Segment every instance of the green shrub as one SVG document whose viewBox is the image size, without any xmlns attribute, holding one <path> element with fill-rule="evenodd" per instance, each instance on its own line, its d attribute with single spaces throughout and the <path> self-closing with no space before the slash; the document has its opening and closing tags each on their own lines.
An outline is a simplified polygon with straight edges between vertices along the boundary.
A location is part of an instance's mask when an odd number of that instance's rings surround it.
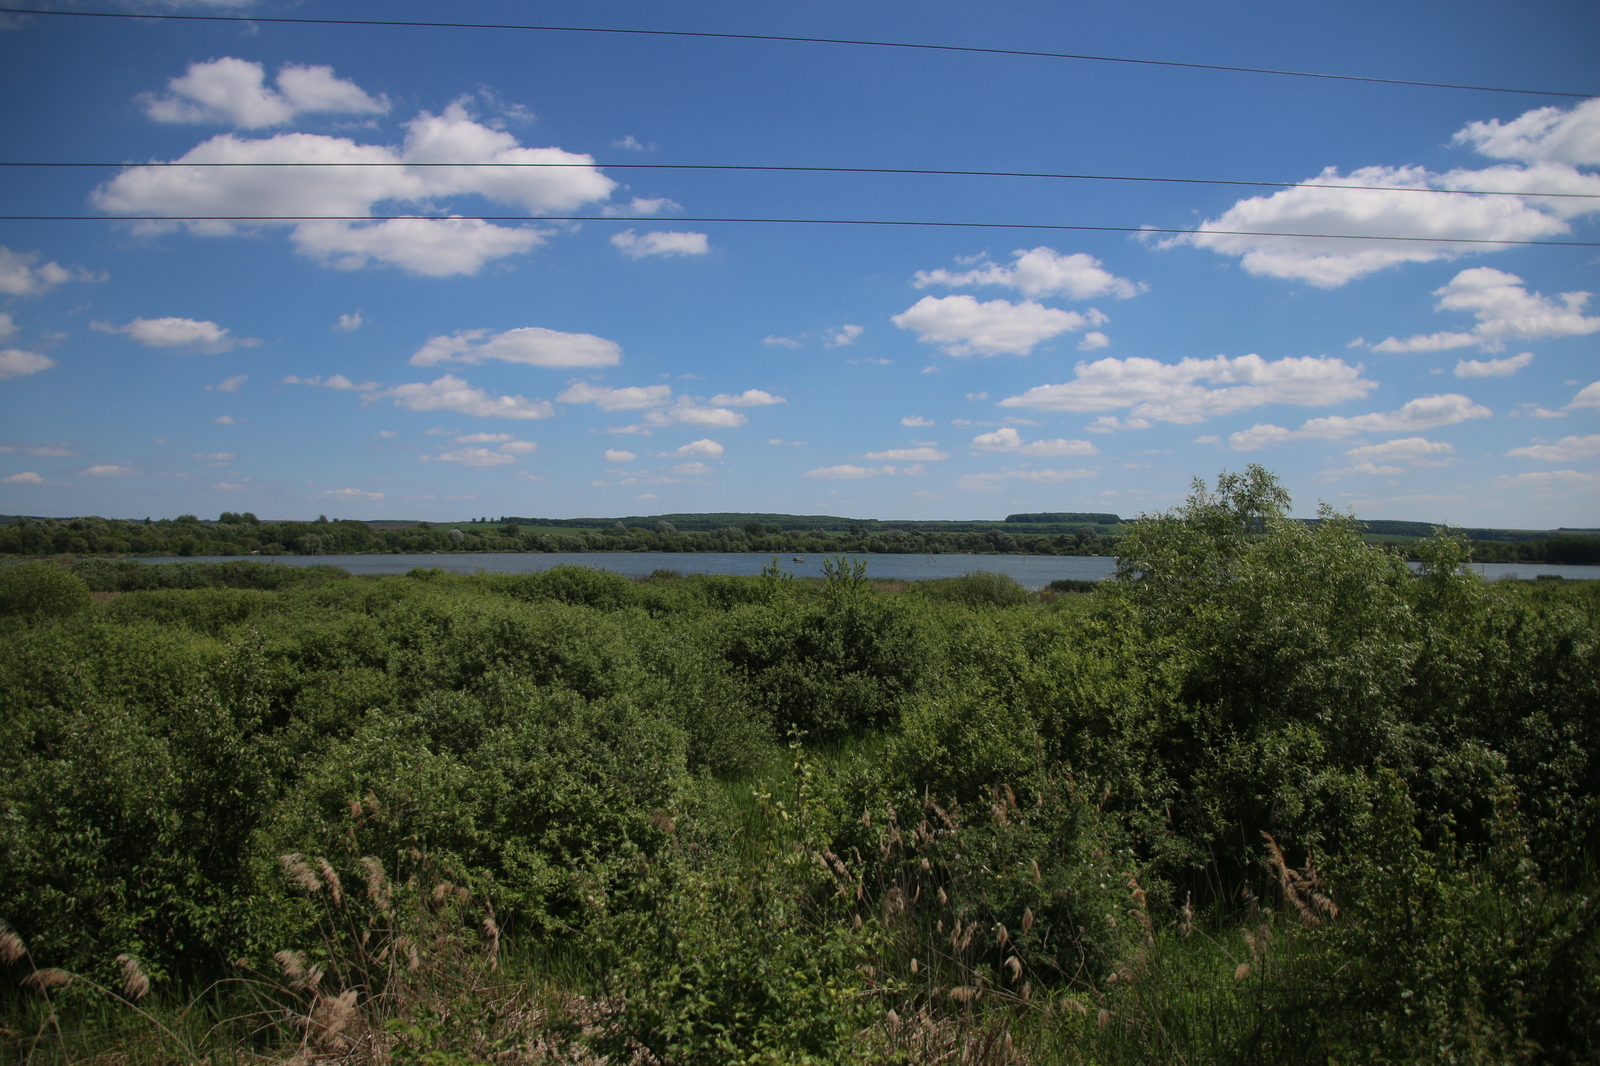
<svg viewBox="0 0 1600 1066">
<path fill-rule="evenodd" d="M 911 587 L 931 600 L 956 603 L 969 608 L 1010 608 L 1031 601 L 1032 594 L 1008 575 L 979 570 L 967 573 L 957 577 L 917 582 Z"/>
<path fill-rule="evenodd" d="M 638 603 L 634 584 L 620 574 L 579 565 L 560 565 L 538 573 L 493 579 L 493 585 L 518 598 L 529 601 L 552 600 L 571 605 L 613 610 Z"/>
<path fill-rule="evenodd" d="M 79 560 L 73 564 L 72 572 L 85 580 L 93 591 L 126 592 L 159 589 L 231 588 L 267 591 L 303 587 L 319 587 L 329 582 L 347 579 L 351 576 L 345 569 L 325 564 L 306 566 L 275 565 L 256 561 L 147 563 L 134 559 L 94 557 Z"/>
<path fill-rule="evenodd" d="M 1103 587 L 1103 582 L 1099 580 L 1069 579 L 1057 579 L 1046 586 L 1047 590 L 1058 593 L 1089 593 L 1097 591 Z"/>
<path fill-rule="evenodd" d="M 18 617 L 28 619 L 43 619 L 64 617 L 86 609 L 90 604 L 89 588 L 82 579 L 50 563 L 30 561 L 0 566 L 0 617 Z"/>
</svg>

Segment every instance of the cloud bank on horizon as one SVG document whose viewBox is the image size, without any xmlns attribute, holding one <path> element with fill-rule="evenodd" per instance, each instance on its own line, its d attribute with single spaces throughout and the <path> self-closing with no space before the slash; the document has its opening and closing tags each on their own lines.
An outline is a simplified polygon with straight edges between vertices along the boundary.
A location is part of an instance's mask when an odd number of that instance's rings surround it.
<svg viewBox="0 0 1600 1066">
<path fill-rule="evenodd" d="M 1049 109 L 976 79 L 960 90 L 920 56 L 896 66 L 921 103 L 872 90 L 874 57 L 832 52 L 839 67 L 825 80 L 797 54 L 753 70 L 607 40 L 398 38 L 374 57 L 358 33 L 319 42 L 264 23 L 247 39 L 202 23 L 140 27 L 165 46 L 114 66 L 122 37 L 59 20 L 12 28 L 32 44 L 2 78 L 15 87 L 66 70 L 79 96 L 18 120 L 18 155 L 129 159 L 111 172 L 8 173 L 9 200 L 27 213 L 100 215 L 105 222 L 5 223 L 0 239 L 0 512 L 44 514 L 206 513 L 223 509 L 299 517 L 340 501 L 356 516 L 550 515 L 734 510 L 940 518 L 1068 509 L 1136 513 L 1177 503 L 1193 478 L 1259 460 L 1281 473 L 1307 514 L 1320 497 L 1363 514 L 1509 526 L 1600 525 L 1600 319 L 1595 249 L 1513 242 L 1595 240 L 1600 201 L 1600 99 L 1516 107 L 1486 93 L 1422 97 L 1400 86 L 1247 97 L 1202 74 L 1152 70 L 1122 84 L 1130 104 L 1081 112 L 1074 141 L 1030 138 Z M 1267 193 L 1238 196 L 1216 186 L 669 170 L 657 164 L 865 163 L 989 171 L 1083 172 L 1076 145 L 1094 143 L 1108 173 L 1307 178 Z M 1178 235 L 734 224 L 703 220 L 741 216 L 1175 225 Z M 1535 27 L 1507 35 L 1500 83 L 1584 82 L 1584 50 Z M 812 13 L 819 35 L 898 36 L 893 6 Z M 1309 45 L 1286 24 L 1282 47 L 1321 49 L 1299 66 L 1348 67 L 1357 36 Z M 1086 28 L 1108 51 L 1141 52 L 1137 28 L 1103 15 Z M 1042 86 L 1059 77 L 1092 95 L 1105 71 L 1016 68 L 1011 76 Z M 1422 12 L 1405 14 L 1389 63 L 1440 30 Z M 1223 38 L 1172 4 L 1202 58 Z M 1060 15 L 1017 2 L 1046 36 L 1066 31 Z M 931 24 L 949 35 L 973 29 L 947 13 Z M 1198 124 L 1221 108 L 1239 134 Z M 388 19 L 421 6 L 355 6 Z"/>
</svg>

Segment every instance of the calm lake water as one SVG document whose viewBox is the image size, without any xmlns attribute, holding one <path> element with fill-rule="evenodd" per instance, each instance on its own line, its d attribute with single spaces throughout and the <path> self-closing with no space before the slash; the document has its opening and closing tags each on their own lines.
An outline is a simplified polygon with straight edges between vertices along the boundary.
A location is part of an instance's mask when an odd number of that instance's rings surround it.
<svg viewBox="0 0 1600 1066">
<path fill-rule="evenodd" d="M 335 565 L 356 574 L 402 574 L 416 567 L 437 567 L 448 572 L 468 574 L 481 570 L 493 573 L 534 573 L 561 565 L 581 565 L 613 571 L 628 577 L 643 577 L 660 568 L 687 574 L 757 575 L 771 560 L 771 555 L 751 553 L 594 553 L 473 553 L 282 556 L 259 558 L 276 565 Z M 868 577 L 898 580 L 923 580 L 956 576 L 976 570 L 1004 573 L 1028 588 L 1039 588 L 1059 579 L 1099 580 L 1113 573 L 1116 561 L 1110 557 L 935 554 L 930 556 L 874 554 L 848 556 L 868 562 Z M 1473 565 L 1487 579 L 1521 578 L 1528 581 L 1543 573 L 1573 579 L 1600 579 L 1600 567 L 1530 563 Z M 824 555 L 808 555 L 802 563 L 787 555 L 778 557 L 782 571 L 801 577 L 821 577 Z M 172 557 L 144 559 L 151 563 L 182 561 Z M 206 556 L 203 561 L 218 561 L 218 557 Z"/>
</svg>

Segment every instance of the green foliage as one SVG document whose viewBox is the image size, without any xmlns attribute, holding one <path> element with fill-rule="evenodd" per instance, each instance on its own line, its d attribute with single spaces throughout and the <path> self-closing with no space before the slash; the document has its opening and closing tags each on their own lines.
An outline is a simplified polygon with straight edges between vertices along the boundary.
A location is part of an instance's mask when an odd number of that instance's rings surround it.
<svg viewBox="0 0 1600 1066">
<path fill-rule="evenodd" d="M 0 567 L 0 616 L 40 620 L 67 616 L 86 609 L 90 605 L 89 587 L 79 578 L 51 564 L 40 562 L 25 562 Z"/>
<path fill-rule="evenodd" d="M 1101 581 L 1074 579 L 1059 579 L 1049 583 L 1045 588 L 1050 591 L 1060 593 L 1087 593 L 1097 591 L 1101 586 Z"/>
<path fill-rule="evenodd" d="M 640 1048 L 659 1061 L 710 1066 L 731 1062 L 836 1062 L 874 1013 L 864 970 L 875 946 L 872 932 L 854 930 L 845 917 L 849 908 L 830 893 L 809 852 L 768 836 L 753 856 L 736 864 L 674 864 L 656 880 L 638 886 L 651 903 L 626 910 L 606 926 L 602 949 L 617 962 L 607 972 L 607 989 L 626 1004 L 614 1028 L 597 1039 L 597 1049 L 623 1057 Z"/>
<path fill-rule="evenodd" d="M 319 519 L 314 522 L 261 522 L 252 515 L 223 512 L 217 522 L 202 522 L 191 514 L 172 520 L 138 522 L 91 517 L 66 520 L 20 518 L 0 527 L 0 555 L 85 555 L 274 556 L 293 554 L 311 556 L 354 553 L 555 552 L 569 553 L 625 551 L 925 554 L 937 552 L 1108 555 L 1113 550 L 1119 519 L 1113 515 L 1035 516 L 1073 521 L 987 522 L 857 522 L 823 516 L 741 515 L 682 515 L 651 519 L 511 519 L 492 525 L 486 518 L 457 527 Z"/>
<path fill-rule="evenodd" d="M 825 560 L 826 581 L 820 597 L 804 600 L 780 600 L 734 612 L 720 629 L 721 655 L 750 691 L 753 700 L 780 735 L 798 734 L 816 741 L 833 740 L 862 729 L 878 728 L 894 721 L 921 686 L 933 665 L 927 659 L 917 616 L 897 604 L 875 596 L 863 561 Z"/>
<path fill-rule="evenodd" d="M 922 595 L 937 601 L 956 603 L 969 608 L 1012 608 L 1027 602 L 1032 598 L 1030 592 L 1008 575 L 978 570 L 964 574 L 959 577 L 918 582 L 915 587 Z"/>
<path fill-rule="evenodd" d="M 373 1061 L 476 1061 L 530 1046 L 648 1061 L 1152 1061 L 1591 1062 L 1600 1051 L 1600 715 L 1600 582 L 1483 583 L 1464 568 L 1470 545 L 1444 530 L 1418 546 L 1420 574 L 1337 512 L 1295 523 L 1272 475 L 1254 467 L 1128 528 L 1116 579 L 1055 603 L 988 573 L 899 587 L 872 583 L 861 560 L 828 559 L 823 583 L 791 580 L 774 562 L 760 577 L 624 577 L 574 566 L 514 577 L 427 570 L 382 579 L 248 562 L 22 564 L 0 569 L 9 618 L 0 658 L 0 905 L 34 967 L 62 966 L 112 990 L 127 955 L 172 994 L 243 973 L 271 1006 L 218 994 L 213 1035 L 248 1031 L 241 1019 L 263 1009 L 321 1018 L 346 991 Z M 56 1015 L 93 1030 L 92 995 L 0 984 L 0 1056 Z M 227 1050 L 156 1007 L 147 1021 L 105 1020 L 108 1033 L 167 1022 L 149 1047 Z M 356 1053 L 305 1028 L 273 1030 L 269 1042 L 319 1055 Z M 329 974 L 321 992 L 266 961 L 286 950 Z M 388 872 L 391 912 L 378 907 L 369 862 Z M 761 543 L 767 527 L 714 534 Z"/>
<path fill-rule="evenodd" d="M 72 572 L 86 582 L 91 590 L 98 592 L 120 592 L 168 589 L 232 588 L 271 591 L 296 587 L 316 587 L 331 581 L 350 578 L 348 571 L 330 565 L 283 566 L 247 561 L 220 563 L 188 562 L 148 564 L 132 559 L 87 558 L 73 563 Z"/>
</svg>

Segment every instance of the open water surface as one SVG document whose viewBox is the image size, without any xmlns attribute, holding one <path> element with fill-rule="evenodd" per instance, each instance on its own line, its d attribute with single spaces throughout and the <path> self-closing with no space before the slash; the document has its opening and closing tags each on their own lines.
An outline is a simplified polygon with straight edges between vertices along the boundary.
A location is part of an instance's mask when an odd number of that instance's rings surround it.
<svg viewBox="0 0 1600 1066">
<path fill-rule="evenodd" d="M 402 574 L 416 567 L 441 569 L 453 573 L 531 573 L 562 565 L 580 565 L 612 571 L 631 578 L 645 576 L 660 568 L 686 574 L 756 575 L 772 561 L 769 553 L 624 553 L 590 552 L 586 553 L 477 553 L 244 556 L 240 557 L 283 565 L 335 565 L 356 574 Z M 952 577 L 977 570 L 1007 574 L 1024 586 L 1037 589 L 1059 579 L 1098 580 L 1109 576 L 1115 568 L 1115 558 L 1104 556 L 951 555 L 870 554 L 847 557 L 868 562 L 868 577 L 895 580 L 924 580 Z M 1489 580 L 1555 575 L 1570 579 L 1600 579 L 1600 567 L 1536 563 L 1486 563 L 1471 566 Z M 821 577 L 824 555 L 808 555 L 801 563 L 786 555 L 778 557 L 781 570 L 798 577 Z M 187 560 L 170 557 L 144 559 L 152 563 L 180 561 L 218 561 L 223 557 L 205 556 Z"/>
</svg>

